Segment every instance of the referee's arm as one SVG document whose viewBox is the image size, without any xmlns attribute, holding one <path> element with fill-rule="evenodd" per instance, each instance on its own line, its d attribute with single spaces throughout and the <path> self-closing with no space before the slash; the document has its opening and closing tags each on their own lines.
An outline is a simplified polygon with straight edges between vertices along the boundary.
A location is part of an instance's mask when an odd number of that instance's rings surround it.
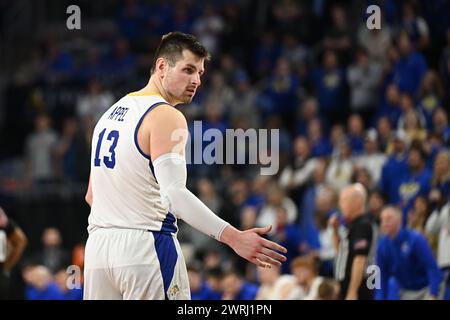
<svg viewBox="0 0 450 320">
<path fill-rule="evenodd" d="M 358 297 L 358 290 L 360 286 L 363 279 L 364 269 L 365 266 L 367 261 L 367 256 L 363 255 L 358 255 L 354 257 L 352 265 L 351 273 L 351 277 L 349 285 L 346 296 L 346 300 L 356 300 Z"/>
<path fill-rule="evenodd" d="M 348 244 L 353 247 L 354 253 L 354 257 L 352 262 L 352 266 L 349 285 L 346 295 L 346 300 L 353 300 L 358 299 L 358 291 L 361 285 L 364 278 L 366 264 L 368 257 L 372 241 L 372 230 L 370 225 L 365 224 L 357 229 L 355 236 L 355 240 Z"/>
<path fill-rule="evenodd" d="M 9 220 L 6 230 L 7 230 L 7 240 L 10 247 L 10 251 L 4 263 L 3 268 L 3 272 L 9 273 L 12 269 L 17 263 L 20 259 L 27 245 L 27 238 L 21 228 L 15 223 L 11 220 Z"/>
</svg>

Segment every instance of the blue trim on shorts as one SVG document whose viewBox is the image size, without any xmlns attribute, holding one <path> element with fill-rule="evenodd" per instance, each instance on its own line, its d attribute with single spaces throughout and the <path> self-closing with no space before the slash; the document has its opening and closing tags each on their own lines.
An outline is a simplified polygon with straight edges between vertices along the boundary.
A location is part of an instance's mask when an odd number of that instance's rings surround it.
<svg viewBox="0 0 450 320">
<path fill-rule="evenodd" d="M 158 232 L 152 232 L 154 237 L 156 251 L 160 266 L 160 271 L 163 279 L 164 291 L 164 295 L 166 300 L 168 300 L 168 292 L 175 270 L 176 262 L 177 264 L 178 255 L 174 241 L 172 235 Z"/>
</svg>

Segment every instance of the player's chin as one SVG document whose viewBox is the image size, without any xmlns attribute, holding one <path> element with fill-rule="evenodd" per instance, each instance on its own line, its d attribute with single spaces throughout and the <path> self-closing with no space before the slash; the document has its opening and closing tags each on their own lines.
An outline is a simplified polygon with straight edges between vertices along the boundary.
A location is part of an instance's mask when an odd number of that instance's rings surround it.
<svg viewBox="0 0 450 320">
<path fill-rule="evenodd" d="M 194 95 L 195 94 L 186 94 L 188 95 L 184 95 L 181 100 L 182 100 L 182 101 L 184 104 L 189 103 L 191 103 L 193 99 Z"/>
</svg>

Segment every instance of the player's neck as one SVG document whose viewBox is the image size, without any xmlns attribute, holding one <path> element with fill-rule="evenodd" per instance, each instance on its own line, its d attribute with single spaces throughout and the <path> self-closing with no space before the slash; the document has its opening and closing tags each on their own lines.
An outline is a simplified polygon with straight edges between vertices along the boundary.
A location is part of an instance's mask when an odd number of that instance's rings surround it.
<svg viewBox="0 0 450 320">
<path fill-rule="evenodd" d="M 163 88 L 160 82 L 158 82 L 155 78 L 151 77 L 147 85 L 142 89 L 138 91 L 136 91 L 137 94 L 142 95 L 158 95 L 160 96 L 171 105 L 175 105 L 179 103 L 178 101 L 174 101 L 174 100 Z"/>
</svg>

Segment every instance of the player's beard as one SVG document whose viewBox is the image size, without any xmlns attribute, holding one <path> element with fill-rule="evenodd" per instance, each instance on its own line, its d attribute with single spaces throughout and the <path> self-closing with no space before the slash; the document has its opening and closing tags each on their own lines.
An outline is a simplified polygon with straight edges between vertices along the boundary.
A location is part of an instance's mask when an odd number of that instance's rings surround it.
<svg viewBox="0 0 450 320">
<path fill-rule="evenodd" d="M 182 95 L 180 99 L 183 104 L 187 104 L 192 102 L 193 98 L 194 97 L 186 94 L 185 94 L 183 95 Z"/>
<path fill-rule="evenodd" d="M 181 100 L 184 104 L 189 103 L 191 103 L 195 95 L 195 92 L 188 91 L 186 90 L 182 95 Z"/>
</svg>

